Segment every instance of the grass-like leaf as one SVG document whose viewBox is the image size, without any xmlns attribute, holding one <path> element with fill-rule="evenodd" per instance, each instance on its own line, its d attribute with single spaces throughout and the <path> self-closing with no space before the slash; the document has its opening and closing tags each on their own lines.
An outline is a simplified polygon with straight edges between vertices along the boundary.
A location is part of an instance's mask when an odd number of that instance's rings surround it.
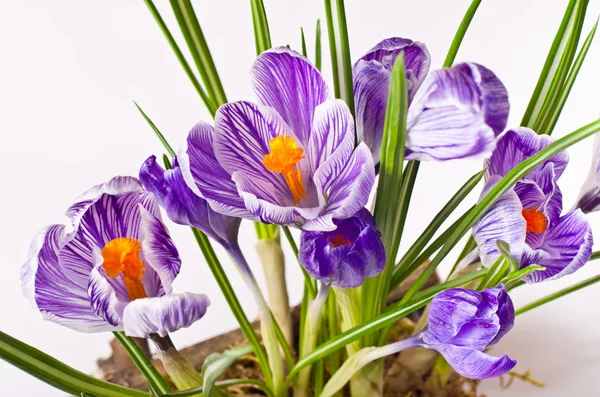
<svg viewBox="0 0 600 397">
<path fill-rule="evenodd" d="M 67 393 L 78 396 L 85 393 L 100 397 L 151 397 L 148 393 L 124 387 L 99 380 L 81 372 L 29 345 L 0 331 L 0 358 L 5 361 L 44 382 Z"/>
<path fill-rule="evenodd" d="M 473 0 L 467 11 L 464 16 L 454 37 L 451 45 L 444 62 L 443 67 L 451 67 L 453 64 L 457 54 L 460 46 L 469 27 L 476 12 L 482 0 Z"/>
<path fill-rule="evenodd" d="M 217 378 L 225 372 L 236 360 L 245 355 L 249 354 L 253 350 L 251 345 L 244 345 L 219 353 L 213 353 L 207 356 L 202 366 L 203 384 L 203 392 L 206 397 L 210 397 L 213 388 Z"/>
<path fill-rule="evenodd" d="M 315 39 L 315 65 L 318 70 L 321 70 L 322 58 L 321 34 L 321 29 L 320 20 L 317 20 L 316 26 Z"/>
<path fill-rule="evenodd" d="M 167 151 L 170 156 L 174 158 L 176 154 L 175 152 L 161 132 L 156 126 L 153 122 L 146 114 L 138 104 L 134 101 L 135 106 L 152 129 Z"/>
<path fill-rule="evenodd" d="M 262 0 L 250 0 L 251 5 L 255 42 L 257 56 L 258 55 L 272 47 L 269 26 L 265 8 Z"/>
</svg>

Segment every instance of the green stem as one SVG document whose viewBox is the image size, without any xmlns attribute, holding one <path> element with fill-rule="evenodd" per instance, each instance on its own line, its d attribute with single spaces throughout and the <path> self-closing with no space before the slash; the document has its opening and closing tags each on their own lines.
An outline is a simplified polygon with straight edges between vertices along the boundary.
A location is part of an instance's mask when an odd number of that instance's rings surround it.
<svg viewBox="0 0 600 397">
<path fill-rule="evenodd" d="M 78 396 L 87 393 L 99 397 L 150 397 L 149 393 L 127 388 L 93 378 L 34 348 L 0 331 L 0 358 L 44 382 L 67 393 Z"/>
<path fill-rule="evenodd" d="M 221 381 L 215 383 L 215 387 L 216 386 L 220 388 L 225 388 L 233 386 L 242 386 L 244 385 L 253 386 L 259 389 L 265 393 L 267 397 L 276 397 L 266 384 L 262 381 L 255 379 L 230 379 Z M 190 397 L 194 396 L 199 393 L 203 392 L 204 387 L 199 387 L 193 389 L 170 393 L 159 396 L 162 397 Z"/>
<path fill-rule="evenodd" d="M 600 274 L 572 286 L 561 290 L 547 296 L 541 299 L 535 301 L 520 308 L 521 309 L 516 310 L 515 315 L 519 315 L 527 312 L 533 309 L 555 300 L 559 298 L 594 284 L 600 281 Z"/>
<path fill-rule="evenodd" d="M 135 342 L 123 332 L 113 332 L 113 334 L 127 352 L 136 366 L 151 386 L 157 391 L 164 394 L 172 391 L 170 387 L 165 380 L 160 374 Z"/>
</svg>

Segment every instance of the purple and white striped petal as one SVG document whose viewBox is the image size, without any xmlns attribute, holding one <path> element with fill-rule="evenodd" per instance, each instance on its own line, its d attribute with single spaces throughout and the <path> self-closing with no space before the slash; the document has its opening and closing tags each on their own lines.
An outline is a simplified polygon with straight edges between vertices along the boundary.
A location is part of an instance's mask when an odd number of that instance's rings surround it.
<svg viewBox="0 0 600 397">
<path fill-rule="evenodd" d="M 316 108 L 313 129 L 307 149 L 307 156 L 312 167 L 310 171 L 313 176 L 316 185 L 320 186 L 317 192 L 320 205 L 324 206 L 324 195 L 329 189 L 334 181 L 340 174 L 348 162 L 354 148 L 354 125 L 351 114 L 345 102 L 338 100 L 330 100 Z"/>
<path fill-rule="evenodd" d="M 261 53 L 254 64 L 251 72 L 253 88 L 261 104 L 274 108 L 279 113 L 298 139 L 302 146 L 306 146 L 309 140 L 315 109 L 329 98 L 329 90 L 327 85 L 320 73 L 307 59 L 300 54 L 285 47 L 279 47 Z"/>
<path fill-rule="evenodd" d="M 217 212 L 231 216 L 248 218 L 252 217 L 245 208 L 243 200 L 240 196 L 230 174 L 224 170 L 215 156 L 213 145 L 213 138 L 214 130 L 212 126 L 203 122 L 199 122 L 190 131 L 177 156 L 178 162 L 181 168 L 184 179 L 189 188 L 197 195 L 206 199 L 210 206 Z"/>
<path fill-rule="evenodd" d="M 445 343 L 449 341 L 457 335 L 463 325 L 475 317 L 478 311 L 478 307 L 481 302 L 481 295 L 479 292 L 465 289 L 453 289 L 440 292 L 434 299 L 430 305 L 428 316 L 428 321 L 430 325 L 427 329 L 423 338 L 424 342 L 428 344 L 434 344 Z"/>
<path fill-rule="evenodd" d="M 39 232 L 34 239 L 31 246 L 28 260 L 21 270 L 21 278 L 23 293 L 33 306 L 41 312 L 44 318 L 75 330 L 82 332 L 101 332 L 115 329 L 92 310 L 87 292 L 87 282 L 81 284 L 70 279 L 59 263 L 58 253 L 62 246 L 69 237 L 66 233 L 64 225 L 53 225 Z"/>
<path fill-rule="evenodd" d="M 532 156 L 553 142 L 554 139 L 546 135 L 539 135 L 529 128 L 519 127 L 507 131 L 499 138 L 496 148 L 492 156 L 484 162 L 487 169 L 486 176 L 497 175 L 503 176 L 510 172 L 513 168 L 524 160 Z M 562 151 L 539 165 L 532 171 L 528 174 L 527 178 L 538 182 L 537 173 L 544 169 L 548 163 L 553 163 L 554 178 L 557 179 L 561 176 L 568 162 L 569 158 L 566 151 Z"/>
<path fill-rule="evenodd" d="M 158 274 L 163 292 L 167 294 L 171 293 L 171 284 L 179 273 L 181 266 L 181 262 L 178 251 L 173 242 L 167 229 L 160 219 L 151 214 L 143 208 L 140 208 L 141 222 L 141 231 L 142 254 L 144 262 Z M 146 275 L 149 271 L 147 265 Z M 151 297 L 150 291 L 146 291 Z"/>
<path fill-rule="evenodd" d="M 404 60 L 408 90 L 409 104 L 426 76 L 430 65 L 430 56 L 424 44 L 407 39 L 399 38 L 389 38 L 379 43 L 353 65 L 354 90 L 357 126 L 357 134 L 360 141 L 365 142 L 372 152 L 375 164 L 379 163 L 385 115 L 389 90 L 389 82 L 394 62 L 399 54 L 404 50 Z"/>
<path fill-rule="evenodd" d="M 538 254 L 537 257 L 531 257 L 523 258 L 521 265 L 525 267 L 529 265 L 536 264 L 543 266 L 546 269 L 542 271 L 537 271 L 527 276 L 524 281 L 532 283 L 548 280 L 554 280 L 569 274 L 573 273 L 587 263 L 592 253 L 593 239 L 591 227 L 582 211 L 577 209 L 560 218 L 556 225 L 547 231 L 544 242 L 538 251 L 542 251 L 544 254 Z"/>
<path fill-rule="evenodd" d="M 509 111 L 508 95 L 502 83 L 492 72 L 480 65 L 472 63 L 463 63 L 448 69 L 437 70 L 428 76 L 415 97 L 408 113 L 406 146 L 408 150 L 406 159 L 442 161 L 461 158 L 481 158 L 492 152 L 495 147 L 495 138 L 502 132 L 506 125 Z"/>
<path fill-rule="evenodd" d="M 497 245 L 499 240 L 506 242 L 509 246 L 512 257 L 518 262 L 520 260 L 525 244 L 527 224 L 525 219 L 522 215 L 523 207 L 519 198 L 515 191 L 510 189 L 500 197 L 484 215 L 477 221 L 473 227 L 473 235 L 478 247 L 482 264 L 486 267 L 490 268 L 499 257 L 500 253 Z M 480 197 L 480 200 L 497 184 L 501 177 L 495 176 L 488 180 Z"/>
<path fill-rule="evenodd" d="M 263 112 L 257 105 L 247 102 L 236 102 L 224 105 L 217 111 L 215 128 L 214 147 L 216 158 L 224 169 L 231 174 L 238 187 L 238 191 L 249 193 L 257 198 L 279 206 L 286 207 L 294 205 L 294 199 L 283 175 L 269 170 L 263 164 L 264 156 L 270 153 L 269 142 L 279 135 L 294 135 L 280 116 L 271 111 Z M 311 197 L 307 197 L 301 201 L 304 202 Z M 309 160 L 303 159 L 301 163 Z M 312 199 L 316 201 L 316 196 Z"/>
<path fill-rule="evenodd" d="M 594 141 L 592 157 L 592 161 L 588 175 L 580 191 L 576 207 L 580 209 L 585 213 L 597 211 L 600 209 L 600 134 L 596 134 Z"/>
<path fill-rule="evenodd" d="M 94 260 L 95 264 L 89 276 L 88 289 L 89 303 L 97 315 L 101 317 L 108 323 L 117 329 L 122 329 L 123 311 L 128 302 L 127 294 L 121 281 L 117 279 L 108 280 L 102 267 L 103 263 L 103 259 L 99 251 L 94 251 Z M 116 284 L 121 286 L 120 299 L 117 296 L 117 290 L 112 286 Z"/>
<path fill-rule="evenodd" d="M 449 345 L 440 345 L 428 347 L 439 352 L 458 374 L 467 378 L 474 379 L 485 379 L 502 375 L 511 370 L 516 365 L 516 361 L 505 355 L 501 357 L 495 357 L 474 349 L 468 347 Z"/>
<path fill-rule="evenodd" d="M 186 328 L 190 326 L 195 322 L 203 317 L 210 303 L 208 296 L 201 294 L 184 293 L 167 295 L 162 297 L 138 299 L 128 304 L 124 311 L 123 323 L 125 332 L 128 336 L 133 337 L 147 338 L 152 334 L 157 334 L 163 337 L 182 328 Z"/>
</svg>

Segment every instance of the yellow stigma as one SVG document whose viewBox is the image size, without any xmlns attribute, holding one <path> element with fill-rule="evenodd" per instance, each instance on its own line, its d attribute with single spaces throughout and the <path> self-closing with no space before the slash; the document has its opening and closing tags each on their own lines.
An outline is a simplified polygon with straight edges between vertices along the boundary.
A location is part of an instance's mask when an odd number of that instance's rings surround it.
<svg viewBox="0 0 600 397">
<path fill-rule="evenodd" d="M 294 198 L 294 205 L 297 205 L 301 200 L 307 194 L 304 188 L 302 178 L 302 174 L 300 169 L 295 169 L 299 161 L 304 158 L 302 148 L 298 148 L 295 139 L 289 136 L 281 135 L 272 139 L 269 143 L 270 149 L 270 153 L 264 156 L 263 163 L 268 170 L 283 174 L 287 184 Z"/>
<path fill-rule="evenodd" d="M 535 207 L 530 208 L 522 210 L 522 215 L 526 221 L 526 231 L 535 233 L 540 234 L 547 230 L 547 222 L 544 214 Z"/>
<path fill-rule="evenodd" d="M 148 297 L 142 281 L 146 269 L 140 257 L 142 247 L 141 243 L 137 240 L 129 238 L 118 238 L 112 240 L 105 245 L 101 252 L 101 254 L 104 260 L 103 265 L 107 275 L 112 278 L 115 278 L 122 274 L 125 286 L 130 300 L 132 301 L 136 299 Z"/>
</svg>

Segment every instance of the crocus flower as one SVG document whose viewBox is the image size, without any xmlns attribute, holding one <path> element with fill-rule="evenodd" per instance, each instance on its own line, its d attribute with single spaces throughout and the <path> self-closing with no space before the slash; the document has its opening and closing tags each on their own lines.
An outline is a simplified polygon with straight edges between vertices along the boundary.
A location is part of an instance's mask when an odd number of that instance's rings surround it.
<svg viewBox="0 0 600 397">
<path fill-rule="evenodd" d="M 597 134 L 594 141 L 591 167 L 585 182 L 581 189 L 576 206 L 578 208 L 585 213 L 594 212 L 600 210 L 600 135 Z"/>
<path fill-rule="evenodd" d="M 353 216 L 346 219 L 333 221 L 337 227 L 332 231 L 321 232 L 303 231 L 301 235 L 299 254 L 299 261 L 309 274 L 316 279 L 328 284 L 344 288 L 352 288 L 360 286 L 366 278 L 375 276 L 381 272 L 385 265 L 386 256 L 380 233 L 376 229 L 375 222 L 368 210 L 363 208 Z"/>
<path fill-rule="evenodd" d="M 515 315 L 514 307 L 510 298 L 501 285 L 480 292 L 458 288 L 446 290 L 436 295 L 429 306 L 428 325 L 424 330 L 409 338 L 380 347 L 366 347 L 350 356 L 325 386 L 320 396 L 331 397 L 357 372 L 370 363 L 389 355 L 396 354 L 408 349 L 421 347 L 439 352 L 458 374 L 471 379 L 484 379 L 499 376 L 514 368 L 516 362 L 507 356 L 495 357 L 483 352 L 486 348 L 495 344 L 513 328 Z"/>
<path fill-rule="evenodd" d="M 497 241 L 502 240 L 508 243 L 512 256 L 523 268 L 533 264 L 543 266 L 545 270 L 533 272 L 524 279 L 530 283 L 554 279 L 573 273 L 587 262 L 591 255 L 593 242 L 591 228 L 580 208 L 562 215 L 562 195 L 557 183 L 568 162 L 567 152 L 561 152 L 539 165 L 500 198 L 474 226 L 473 234 L 478 246 L 482 263 L 489 267 L 499 258 Z M 487 172 L 486 177 L 487 181 L 482 197 L 504 176 L 522 161 L 530 157 L 551 143 L 553 139 L 545 135 L 538 135 L 528 128 L 517 128 L 506 132 L 499 140 L 497 147 L 490 159 L 486 161 Z"/>
<path fill-rule="evenodd" d="M 350 111 L 343 101 L 330 98 L 329 88 L 319 72 L 306 58 L 288 48 L 276 48 L 260 54 L 252 69 L 252 82 L 260 104 L 242 101 L 223 105 L 217 112 L 214 131 L 210 125 L 201 122 L 192 129 L 178 157 L 186 182 L 195 193 L 204 198 L 215 211 L 227 215 L 247 218 L 282 225 L 295 225 L 307 230 L 332 230 L 336 228 L 333 219 L 344 219 L 353 215 L 366 204 L 375 178 L 374 166 L 370 151 L 364 143 L 354 149 L 354 124 Z"/>
<path fill-rule="evenodd" d="M 397 56 L 403 52 L 407 79 L 409 103 L 406 142 L 406 160 L 433 160 L 442 161 L 461 158 L 479 158 L 491 153 L 495 146 L 496 138 L 506 127 L 509 110 L 508 94 L 501 81 L 489 69 L 474 63 L 463 63 L 427 74 L 430 64 L 430 56 L 424 44 L 403 38 L 390 38 L 382 41 L 356 62 L 353 68 L 357 131 L 359 139 L 367 144 L 372 152 L 375 163 L 379 162 L 391 72 Z"/>
<path fill-rule="evenodd" d="M 138 179 L 128 177 L 116 177 L 108 182 L 97 186 L 82 195 L 66 212 L 71 221 L 71 228 L 64 225 L 52 225 L 42 230 L 33 240 L 28 261 L 23 267 L 21 277 L 24 294 L 46 319 L 81 332 L 97 332 L 123 329 L 129 336 L 148 337 L 151 333 L 163 336 L 180 328 L 189 326 L 205 314 L 209 301 L 205 295 L 186 293 L 173 295 L 171 286 L 180 269 L 181 262 L 177 251 L 161 218 L 154 196 L 144 191 Z"/>
</svg>

